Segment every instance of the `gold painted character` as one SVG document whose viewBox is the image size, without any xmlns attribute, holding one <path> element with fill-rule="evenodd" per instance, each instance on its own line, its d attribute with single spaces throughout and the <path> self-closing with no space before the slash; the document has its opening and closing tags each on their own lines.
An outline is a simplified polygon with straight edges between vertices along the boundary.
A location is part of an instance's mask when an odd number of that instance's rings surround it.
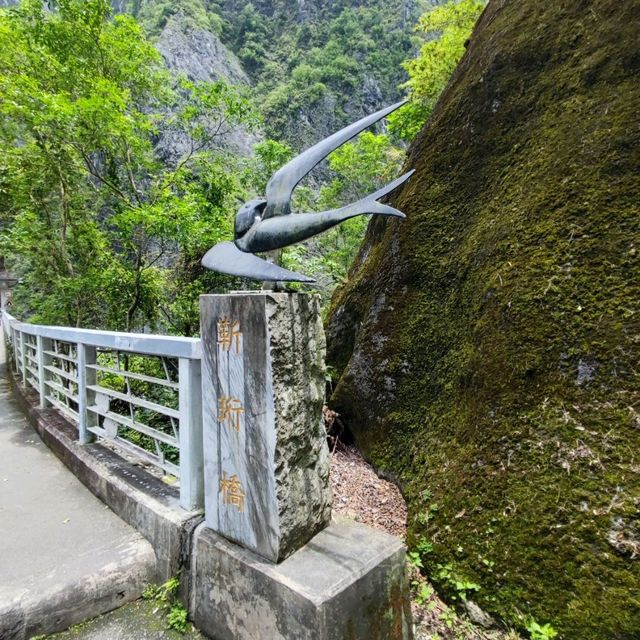
<svg viewBox="0 0 640 640">
<path fill-rule="evenodd" d="M 243 512 L 245 493 L 243 492 L 241 483 L 236 474 L 229 477 L 228 478 L 226 472 L 223 473 L 219 483 L 219 492 L 223 494 L 224 504 L 233 506 L 237 508 L 239 512 Z"/>
<path fill-rule="evenodd" d="M 227 424 L 238 432 L 240 431 L 240 414 L 244 413 L 244 409 L 239 399 L 230 397 L 223 396 L 218 399 L 218 422 Z"/>
<path fill-rule="evenodd" d="M 235 342 L 235 350 L 238 355 L 240 352 L 240 339 L 243 335 L 239 330 L 240 325 L 238 320 L 231 321 L 227 318 L 220 318 L 217 323 L 218 340 L 217 343 L 222 346 L 223 350 L 230 351 Z"/>
</svg>

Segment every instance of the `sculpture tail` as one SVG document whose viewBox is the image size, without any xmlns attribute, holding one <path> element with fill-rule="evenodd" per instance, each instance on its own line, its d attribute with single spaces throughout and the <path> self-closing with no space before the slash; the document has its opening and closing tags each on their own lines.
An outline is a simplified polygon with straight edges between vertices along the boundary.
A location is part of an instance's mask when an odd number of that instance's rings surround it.
<svg viewBox="0 0 640 640">
<path fill-rule="evenodd" d="M 358 215 L 369 214 L 374 214 L 405 218 L 405 214 L 390 206 L 378 202 L 379 199 L 389 194 L 411 177 L 415 170 L 406 173 L 377 191 L 354 203 L 346 206 L 340 209 L 341 219 L 345 220 Z"/>
</svg>

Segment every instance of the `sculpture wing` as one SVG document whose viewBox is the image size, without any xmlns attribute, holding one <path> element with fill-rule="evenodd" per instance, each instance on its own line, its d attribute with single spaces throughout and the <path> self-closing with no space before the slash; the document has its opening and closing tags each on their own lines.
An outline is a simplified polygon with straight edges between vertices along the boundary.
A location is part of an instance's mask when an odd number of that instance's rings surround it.
<svg viewBox="0 0 640 640">
<path fill-rule="evenodd" d="M 232 275 L 266 281 L 290 281 L 310 283 L 316 281 L 301 274 L 287 270 L 260 258 L 251 253 L 246 253 L 238 249 L 233 242 L 222 242 L 211 248 L 202 259 L 203 266 L 211 270 Z"/>
<path fill-rule="evenodd" d="M 281 215 L 286 215 L 291 213 L 290 203 L 292 191 L 302 179 L 306 175 L 321 161 L 337 148 L 379 120 L 385 117 L 406 103 L 408 101 L 404 100 L 378 111 L 342 129 L 303 152 L 281 168 L 274 174 L 267 184 L 266 193 L 267 204 L 262 216 L 262 220 Z"/>
</svg>

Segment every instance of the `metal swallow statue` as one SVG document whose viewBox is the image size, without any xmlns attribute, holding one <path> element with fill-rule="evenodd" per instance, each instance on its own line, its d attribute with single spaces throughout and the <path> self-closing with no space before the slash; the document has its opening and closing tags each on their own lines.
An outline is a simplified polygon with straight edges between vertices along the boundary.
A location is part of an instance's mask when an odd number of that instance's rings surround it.
<svg viewBox="0 0 640 640">
<path fill-rule="evenodd" d="M 286 270 L 253 254 L 274 251 L 304 240 L 322 232 L 350 218 L 360 215 L 373 214 L 404 218 L 404 213 L 377 201 L 404 183 L 414 172 L 410 171 L 364 199 L 337 209 L 316 213 L 291 213 L 291 197 L 293 189 L 315 166 L 340 146 L 376 122 L 406 103 L 402 101 L 359 120 L 309 148 L 277 171 L 268 182 L 266 190 L 266 199 L 255 199 L 244 204 L 236 214 L 234 228 L 234 241 L 220 243 L 211 248 L 201 260 L 204 267 L 219 272 L 264 281 L 293 281 L 309 283 L 315 281 L 305 275 Z"/>
</svg>

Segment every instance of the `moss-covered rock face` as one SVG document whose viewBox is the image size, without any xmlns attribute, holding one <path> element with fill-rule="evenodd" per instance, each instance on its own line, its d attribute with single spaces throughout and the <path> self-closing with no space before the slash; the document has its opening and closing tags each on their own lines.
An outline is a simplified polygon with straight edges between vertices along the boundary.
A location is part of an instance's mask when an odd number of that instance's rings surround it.
<svg viewBox="0 0 640 640">
<path fill-rule="evenodd" d="M 411 149 L 408 163 L 417 173 L 393 203 L 409 216 L 403 223 L 373 224 L 350 283 L 333 299 L 328 328 L 330 361 L 342 374 L 331 403 L 350 424 L 359 445 L 376 466 L 398 478 L 409 500 L 410 545 L 424 536 L 435 545 L 425 563 L 442 588 L 454 595 L 456 578 L 481 585 L 472 597 L 485 609 L 513 623 L 531 617 L 559 628 L 564 638 L 603 640 L 640 638 L 640 102 L 640 0 L 556 0 L 552 2 L 489 1 L 461 65 L 428 124 Z"/>
</svg>

